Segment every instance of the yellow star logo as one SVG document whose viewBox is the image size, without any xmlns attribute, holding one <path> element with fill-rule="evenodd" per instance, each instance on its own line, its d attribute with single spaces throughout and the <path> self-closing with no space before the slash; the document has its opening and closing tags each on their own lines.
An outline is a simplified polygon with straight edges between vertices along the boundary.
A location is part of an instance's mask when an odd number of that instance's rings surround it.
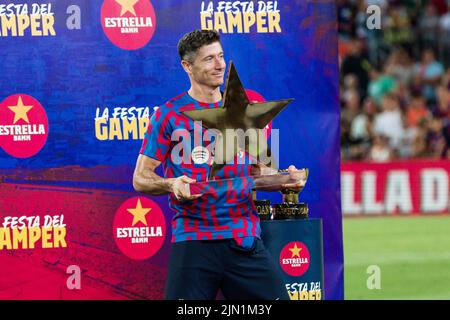
<svg viewBox="0 0 450 320">
<path fill-rule="evenodd" d="M 21 119 L 22 119 L 28 123 L 29 123 L 29 118 L 28 120 L 27 112 L 34 106 L 28 106 L 24 105 L 22 100 L 21 96 L 19 96 L 17 105 L 15 106 L 8 106 L 9 109 L 15 113 L 13 124 L 16 124 L 17 121 Z"/>
<path fill-rule="evenodd" d="M 142 208 L 142 205 L 140 200 L 138 197 L 138 200 L 136 208 L 132 209 L 127 209 L 127 211 L 133 215 L 133 219 L 132 226 L 133 226 L 139 222 L 139 221 L 143 223 L 143 224 L 147 226 L 147 222 L 145 217 L 147 213 L 151 211 L 151 208 Z"/>
<path fill-rule="evenodd" d="M 303 248 L 299 248 L 298 249 L 297 244 L 295 244 L 294 247 L 289 249 L 292 253 L 292 257 L 290 258 L 294 258 L 296 256 L 300 258 L 300 252 L 302 249 Z"/>
<path fill-rule="evenodd" d="M 135 16 L 136 16 L 136 11 L 135 13 L 134 5 L 140 0 L 115 0 L 121 7 L 121 11 L 120 16 L 122 16 L 127 12 L 129 12 Z"/>
</svg>

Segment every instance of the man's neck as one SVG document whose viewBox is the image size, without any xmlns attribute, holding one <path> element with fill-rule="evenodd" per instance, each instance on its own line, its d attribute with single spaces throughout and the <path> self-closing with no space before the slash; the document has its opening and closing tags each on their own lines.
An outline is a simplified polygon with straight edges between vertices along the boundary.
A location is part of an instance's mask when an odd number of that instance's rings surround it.
<svg viewBox="0 0 450 320">
<path fill-rule="evenodd" d="M 188 91 L 188 94 L 193 98 L 198 101 L 208 103 L 215 103 L 221 100 L 222 96 L 220 91 L 220 87 L 217 87 L 214 89 L 210 87 L 206 87 L 195 85 L 191 85 L 191 87 Z"/>
</svg>

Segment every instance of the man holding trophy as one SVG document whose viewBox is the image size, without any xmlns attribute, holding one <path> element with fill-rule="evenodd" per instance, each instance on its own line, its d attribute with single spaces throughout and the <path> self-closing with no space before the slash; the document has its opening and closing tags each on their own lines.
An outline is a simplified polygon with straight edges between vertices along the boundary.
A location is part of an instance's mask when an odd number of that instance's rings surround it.
<svg viewBox="0 0 450 320">
<path fill-rule="evenodd" d="M 133 185 L 136 191 L 152 195 L 168 194 L 170 206 L 175 212 L 172 222 L 172 247 L 165 290 L 165 299 L 214 299 L 220 289 L 226 299 L 261 299 L 266 300 L 289 299 L 282 277 L 260 238 L 260 220 L 252 199 L 252 190 L 279 191 L 287 189 L 298 193 L 306 184 L 307 172 L 291 166 L 282 174 L 268 163 L 259 162 L 262 153 L 267 151 L 267 142 L 258 135 L 250 136 L 244 144 L 236 146 L 235 139 L 226 139 L 226 129 L 256 130 L 260 132 L 291 100 L 272 101 L 261 103 L 250 103 L 234 68 L 230 62 L 225 93 L 219 90 L 224 81 L 226 65 L 218 32 L 210 30 L 196 30 L 185 35 L 177 44 L 182 66 L 190 79 L 190 89 L 165 103 L 152 114 L 136 166 L 133 178 Z M 164 178 L 154 172 L 162 164 Z"/>
</svg>

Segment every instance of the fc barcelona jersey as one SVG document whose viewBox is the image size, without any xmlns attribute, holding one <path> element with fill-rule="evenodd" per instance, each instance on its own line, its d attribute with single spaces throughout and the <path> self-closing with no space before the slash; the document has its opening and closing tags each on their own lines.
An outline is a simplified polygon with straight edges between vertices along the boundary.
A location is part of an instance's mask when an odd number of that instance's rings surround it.
<svg viewBox="0 0 450 320">
<path fill-rule="evenodd" d="M 215 176 L 216 183 L 204 184 L 209 189 L 202 196 L 194 200 L 186 201 L 177 200 L 172 192 L 169 196 L 169 205 L 175 212 L 172 222 L 172 242 L 177 242 L 189 240 L 209 240 L 233 238 L 240 240 L 249 237 L 259 237 L 261 232 L 259 218 L 252 199 L 253 180 L 249 178 L 251 165 L 248 154 L 241 151 L 235 157 L 234 161 L 225 165 Z M 199 123 L 184 115 L 183 111 L 221 107 L 221 102 L 215 103 L 203 103 L 195 100 L 185 92 L 170 100 L 160 107 L 151 115 L 140 153 L 162 162 L 162 166 L 165 178 L 174 178 L 185 175 L 199 182 L 207 180 L 213 157 L 214 145 L 214 136 Z"/>
</svg>

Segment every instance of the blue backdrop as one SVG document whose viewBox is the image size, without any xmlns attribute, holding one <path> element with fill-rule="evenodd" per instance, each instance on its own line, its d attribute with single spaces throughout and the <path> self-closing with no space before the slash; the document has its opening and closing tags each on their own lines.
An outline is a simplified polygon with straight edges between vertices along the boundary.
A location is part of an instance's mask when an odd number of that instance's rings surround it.
<svg viewBox="0 0 450 320">
<path fill-rule="evenodd" d="M 0 167 L 4 183 L 28 183 L 118 191 L 132 194 L 132 173 L 141 144 L 140 138 L 99 140 L 95 120 L 97 109 L 101 113 L 108 107 L 110 118 L 113 108 L 154 107 L 189 88 L 188 78 L 180 66 L 176 45 L 182 35 L 201 26 L 200 12 L 202 1 L 152 0 L 155 16 L 153 37 L 142 47 L 134 50 L 125 50 L 110 41 L 102 27 L 101 10 L 103 2 L 86 0 L 60 1 L 17 1 L 13 3 L 41 3 L 52 4 L 55 35 L 43 36 L 31 35 L 28 27 L 23 36 L 12 36 L 3 30 L 0 40 L 0 101 L 14 94 L 23 93 L 36 98 L 45 109 L 49 122 L 47 142 L 38 154 L 23 160 L 0 150 Z M 221 33 L 226 61 L 233 60 L 245 87 L 258 92 L 268 100 L 291 98 L 296 99 L 273 121 L 273 129 L 280 129 L 280 167 L 285 168 L 290 164 L 310 168 L 310 176 L 306 187 L 299 197 L 310 205 L 310 216 L 323 219 L 325 292 L 326 299 L 343 299 L 343 257 L 340 201 L 338 72 L 335 1 L 306 1 L 283 0 L 277 2 L 280 30 L 270 33 L 254 26 L 247 32 Z M 67 9 L 71 4 L 79 7 L 79 28 L 67 28 L 73 13 Z M 149 197 L 161 205 L 169 219 L 171 213 L 167 211 L 167 197 Z M 280 203 L 281 197 L 275 193 L 262 193 L 257 196 Z M 205 6 L 211 2 L 216 13 L 219 1 L 205 1 Z M 9 201 L 3 193 L 0 198 L 4 206 Z M 104 237 L 113 238 L 106 228 Z"/>
</svg>

